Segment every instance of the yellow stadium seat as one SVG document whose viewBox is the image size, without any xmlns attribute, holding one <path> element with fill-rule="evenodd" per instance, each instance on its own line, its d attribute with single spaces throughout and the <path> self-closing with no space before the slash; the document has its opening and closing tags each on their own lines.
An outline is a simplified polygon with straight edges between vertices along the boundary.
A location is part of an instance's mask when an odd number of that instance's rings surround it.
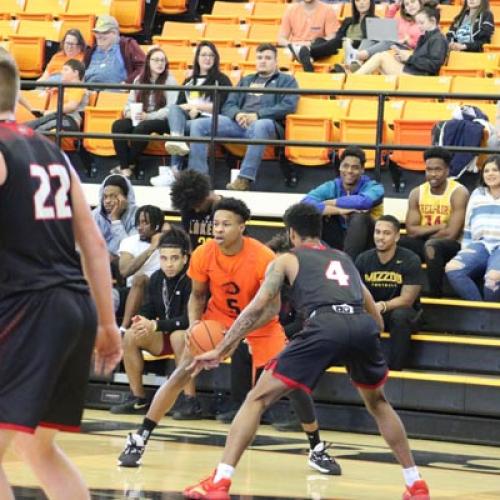
<svg viewBox="0 0 500 500">
<path fill-rule="evenodd" d="M 129 93 L 127 92 L 120 92 L 100 91 L 97 96 L 95 106 L 99 107 L 108 108 L 120 108 L 122 111 L 128 101 Z"/>
<path fill-rule="evenodd" d="M 220 60 L 220 65 L 223 70 L 228 72 L 232 70 L 233 68 L 237 68 L 247 60 L 248 55 L 248 51 L 249 51 L 247 47 L 230 47 L 222 46 L 218 48 Z"/>
<path fill-rule="evenodd" d="M 451 119 L 453 111 L 457 105 L 452 103 L 444 103 L 432 102 L 426 103 L 424 107 L 421 102 L 415 101 L 406 101 L 404 107 L 401 119 L 394 120 L 394 143 L 400 145 L 420 145 L 431 146 L 431 131 L 436 122 L 438 121 Z M 410 170 L 424 171 L 425 167 L 421 151 L 395 151 L 392 155 L 392 159 L 403 168 Z"/>
<path fill-rule="evenodd" d="M 45 40 L 41 37 L 32 37 L 16 35 L 11 35 L 10 40 L 10 52 L 14 57 L 18 65 L 20 74 L 22 78 L 38 78 L 43 72 L 43 68 L 45 57 Z"/>
<path fill-rule="evenodd" d="M 77 29 L 81 32 L 84 39 L 89 46 L 92 46 L 94 42 L 94 36 L 92 30 L 95 24 L 96 16 L 91 14 L 74 15 L 72 14 L 61 14 L 60 18 L 61 24 L 60 32 L 62 37 L 69 29 Z"/>
<path fill-rule="evenodd" d="M 141 32 L 143 28 L 143 24 L 145 9 L 145 4 L 144 0 L 113 0 L 111 4 L 111 15 L 116 18 L 120 26 L 120 32 L 126 34 L 133 34 Z"/>
<path fill-rule="evenodd" d="M 214 24 L 212 23 L 229 24 L 240 24 L 240 17 L 233 15 L 222 15 L 204 14 L 202 17 L 202 21 L 205 23 L 209 23 Z"/>
<path fill-rule="evenodd" d="M 111 128 L 114 121 L 122 118 L 122 108 L 113 107 L 107 108 L 99 106 L 95 107 L 86 107 L 84 114 L 84 133 L 111 133 Z M 112 140 L 108 139 L 84 138 L 83 145 L 88 152 L 100 156 L 112 156 L 116 155 Z"/>
<path fill-rule="evenodd" d="M 50 94 L 46 91 L 38 89 L 32 90 L 21 90 L 21 94 L 24 99 L 28 102 L 32 109 L 39 111 L 43 111 L 48 109 L 49 98 Z"/>
<path fill-rule="evenodd" d="M 460 11 L 461 9 L 461 5 L 453 5 L 439 4 L 440 18 L 440 26 L 449 26 Z"/>
<path fill-rule="evenodd" d="M 110 15 L 111 9 L 111 2 L 107 0 L 68 0 L 66 11 L 67 14 L 71 14 L 75 15 L 82 14 L 92 14 L 96 16 L 105 15 Z"/>
<path fill-rule="evenodd" d="M 67 4 L 67 0 L 26 0 L 24 8 L 22 12 L 25 14 L 38 14 L 49 13 L 52 17 L 57 18 L 66 11 Z"/>
<path fill-rule="evenodd" d="M 269 43 L 276 44 L 277 42 L 279 31 L 279 25 L 261 24 L 253 24 L 249 26 L 248 31 L 245 38 L 241 41 L 243 45 L 250 45 L 254 44 L 258 45 L 262 43 Z"/>
<path fill-rule="evenodd" d="M 452 93 L 488 94 L 492 95 L 490 99 L 482 100 L 468 100 L 460 99 L 459 102 L 475 105 L 479 105 L 479 103 L 489 102 L 498 100 L 498 96 L 500 95 L 500 78 L 478 78 L 463 76 L 455 76 L 452 83 L 451 90 Z"/>
<path fill-rule="evenodd" d="M 190 45 L 194 44 L 204 36 L 205 24 L 203 23 L 196 23 L 180 22 L 166 21 L 163 26 L 161 36 L 162 40 L 169 40 L 173 42 L 180 42 L 176 44 Z"/>
<path fill-rule="evenodd" d="M 240 45 L 242 39 L 246 38 L 248 26 L 244 25 L 231 24 L 210 23 L 206 24 L 205 31 L 203 35 L 203 39 L 212 41 L 217 47 L 222 46 L 231 46 Z"/>
<path fill-rule="evenodd" d="M 22 12 L 17 14 L 16 18 L 20 21 L 24 20 L 37 21 L 53 21 L 53 16 L 49 13 L 26 13 Z"/>
<path fill-rule="evenodd" d="M 456 51 L 451 51 L 448 60 L 447 65 L 441 68 L 441 75 L 447 75 L 480 76 L 484 76 L 488 74 L 492 74 L 498 66 L 500 54 L 495 52 L 479 53 Z"/>
<path fill-rule="evenodd" d="M 187 12 L 187 0 L 159 0 L 157 6 L 157 11 L 162 14 L 174 15 L 178 14 L 182 14 Z"/>
<path fill-rule="evenodd" d="M 448 76 L 418 76 L 406 74 L 401 74 L 398 78 L 397 90 L 403 92 L 436 92 L 449 93 L 452 82 L 452 77 Z M 440 98 L 436 97 L 437 98 L 426 98 L 426 100 L 437 100 Z M 410 99 L 409 97 L 404 99 Z"/>
<path fill-rule="evenodd" d="M 42 37 L 46 40 L 58 42 L 61 37 L 61 21 L 42 21 L 24 20 L 20 20 L 17 32 L 17 35 L 35 37 Z"/>
<path fill-rule="evenodd" d="M 13 20 L 0 20 L 0 39 L 6 40 L 10 38 L 11 35 L 15 35 L 17 32 L 19 21 Z"/>
<path fill-rule="evenodd" d="M 0 3 L 0 14 L 6 14 L 10 17 L 15 17 L 16 13 L 24 11 L 25 0 L 2 0 Z"/>
<path fill-rule="evenodd" d="M 282 3 L 267 3 L 259 2 L 261 3 L 256 3 L 252 13 L 249 13 L 246 18 L 246 22 L 252 24 L 264 23 L 265 24 L 280 24 L 282 18 L 284 14 L 288 7 L 288 4 Z"/>
<path fill-rule="evenodd" d="M 213 8 L 211 14 L 214 16 L 229 16 L 238 18 L 242 23 L 246 18 L 247 16 L 252 14 L 254 9 L 254 3 L 250 2 L 238 2 L 218 1 L 214 1 Z"/>
<path fill-rule="evenodd" d="M 299 89 L 323 89 L 333 91 L 342 90 L 344 83 L 345 75 L 341 73 L 316 73 L 299 71 L 294 73 L 294 76 L 298 83 Z M 329 99 L 330 95 L 307 95 L 311 98 Z"/>
<path fill-rule="evenodd" d="M 336 141 L 336 124 L 346 115 L 349 105 L 349 100 L 322 100 L 300 97 L 296 113 L 288 115 L 286 119 L 286 140 Z M 328 147 L 287 146 L 284 151 L 288 160 L 294 163 L 307 166 L 315 166 L 324 165 L 330 162 L 332 148 Z"/>
<path fill-rule="evenodd" d="M 391 91 L 396 89 L 397 81 L 397 76 L 389 75 L 360 75 L 352 73 L 347 75 L 344 85 L 344 90 L 373 91 Z"/>
<path fill-rule="evenodd" d="M 490 9 L 493 14 L 494 18 L 494 22 L 495 26 L 499 26 L 500 24 L 500 5 L 496 4 L 496 5 L 493 4 L 489 6 Z"/>
<path fill-rule="evenodd" d="M 493 34 L 492 38 L 489 44 L 484 44 L 482 49 L 486 52 L 500 52 L 500 30 L 495 30 Z"/>
</svg>

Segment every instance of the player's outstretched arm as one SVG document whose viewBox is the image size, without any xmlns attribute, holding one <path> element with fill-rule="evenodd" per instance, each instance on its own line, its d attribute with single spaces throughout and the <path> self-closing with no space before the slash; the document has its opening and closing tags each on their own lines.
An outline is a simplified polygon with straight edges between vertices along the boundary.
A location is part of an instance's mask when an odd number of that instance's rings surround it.
<svg viewBox="0 0 500 500">
<path fill-rule="evenodd" d="M 122 354 L 120 335 L 115 320 L 112 302 L 112 290 L 110 269 L 107 249 L 104 241 L 94 221 L 84 195 L 78 176 L 71 167 L 71 195 L 73 211 L 73 228 L 76 241 L 80 249 L 83 269 L 91 290 L 92 295 L 96 304 L 98 317 L 98 329 L 95 348 L 95 363 L 96 371 L 107 373 L 111 372 L 121 358 Z"/>
<path fill-rule="evenodd" d="M 196 357 L 188 369 L 193 371 L 193 377 L 203 369 L 211 369 L 217 367 L 220 361 L 230 355 L 241 340 L 250 332 L 266 324 L 279 312 L 280 304 L 280 290 L 286 275 L 286 261 L 287 255 L 282 255 L 269 264 L 264 281 L 254 298 L 240 314 L 231 327 L 225 335 L 221 343 L 213 350 Z"/>
<path fill-rule="evenodd" d="M 373 317 L 382 332 L 384 326 L 384 322 L 382 317 L 380 313 L 370 292 L 362 282 L 363 295 L 364 297 L 364 306 L 367 312 Z"/>
</svg>

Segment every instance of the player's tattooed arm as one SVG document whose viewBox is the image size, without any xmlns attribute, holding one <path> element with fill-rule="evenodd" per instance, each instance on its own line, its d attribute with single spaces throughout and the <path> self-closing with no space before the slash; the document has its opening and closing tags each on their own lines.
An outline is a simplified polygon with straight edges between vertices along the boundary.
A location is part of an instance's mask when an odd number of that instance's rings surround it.
<svg viewBox="0 0 500 500">
<path fill-rule="evenodd" d="M 242 312 L 225 335 L 224 339 L 218 347 L 221 357 L 226 357 L 232 352 L 241 339 L 245 337 L 248 333 L 259 328 L 267 323 L 279 312 L 280 306 L 280 290 L 285 278 L 284 268 L 279 258 L 269 265 L 266 274 L 265 279 L 255 297 L 250 303 Z"/>
</svg>

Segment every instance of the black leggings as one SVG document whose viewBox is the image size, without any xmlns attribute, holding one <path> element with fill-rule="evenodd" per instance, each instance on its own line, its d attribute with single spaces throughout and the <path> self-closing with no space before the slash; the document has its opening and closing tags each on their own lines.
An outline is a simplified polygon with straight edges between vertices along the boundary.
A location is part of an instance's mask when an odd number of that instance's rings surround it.
<svg viewBox="0 0 500 500">
<path fill-rule="evenodd" d="M 161 134 L 169 132 L 168 122 L 167 119 L 162 119 L 144 120 L 134 127 L 130 118 L 116 120 L 112 126 L 112 133 L 132 133 L 148 135 L 154 132 Z M 137 159 L 147 146 L 148 141 L 143 141 L 131 140 L 127 141 L 121 140 L 113 140 L 114 147 L 118 157 L 121 168 L 133 168 L 136 164 Z"/>
</svg>

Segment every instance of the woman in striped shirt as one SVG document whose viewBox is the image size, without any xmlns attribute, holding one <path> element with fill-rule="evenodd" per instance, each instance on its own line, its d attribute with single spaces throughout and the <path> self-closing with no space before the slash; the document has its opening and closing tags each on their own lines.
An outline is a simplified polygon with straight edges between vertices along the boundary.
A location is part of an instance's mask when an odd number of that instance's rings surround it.
<svg viewBox="0 0 500 500">
<path fill-rule="evenodd" d="M 479 301 L 483 299 L 487 301 L 500 301 L 500 155 L 492 155 L 487 159 L 481 174 L 480 186 L 474 190 L 470 198 L 467 208 L 462 246 L 460 252 L 446 265 L 446 274 L 450 283 L 458 295 L 463 299 Z M 475 281 L 484 279 L 483 297 Z"/>
</svg>

